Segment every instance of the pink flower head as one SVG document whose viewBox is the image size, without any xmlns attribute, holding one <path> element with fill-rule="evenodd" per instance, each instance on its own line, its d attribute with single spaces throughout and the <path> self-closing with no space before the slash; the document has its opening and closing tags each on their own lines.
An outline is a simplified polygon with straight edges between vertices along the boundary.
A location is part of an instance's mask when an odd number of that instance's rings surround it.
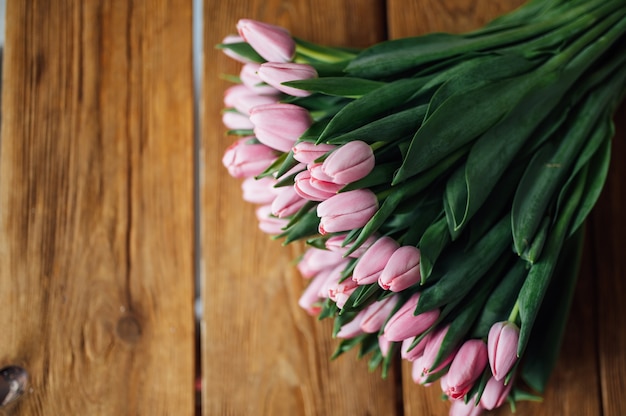
<svg viewBox="0 0 626 416">
<path fill-rule="evenodd" d="M 346 303 L 350 296 L 358 286 L 350 279 L 346 279 L 336 283 L 336 285 L 329 287 L 329 298 L 334 301 L 339 309 L 343 309 Z"/>
<path fill-rule="evenodd" d="M 320 234 L 324 235 L 328 233 L 346 231 L 365 226 L 378 209 L 378 201 L 375 194 L 367 189 L 359 189 L 338 194 L 333 196 L 319 204 L 317 208 L 317 214 L 320 219 L 319 230 Z"/>
<path fill-rule="evenodd" d="M 321 310 L 319 303 L 321 298 L 318 294 L 322 285 L 325 283 L 327 275 L 323 273 L 319 273 L 312 279 L 302 294 L 298 302 L 299 306 L 312 315 L 318 314 Z"/>
<path fill-rule="evenodd" d="M 348 339 L 353 338 L 363 333 L 360 327 L 360 322 L 362 318 L 358 313 L 353 320 L 342 326 L 337 334 L 337 338 Z"/>
<path fill-rule="evenodd" d="M 260 95 L 255 92 L 244 85 L 238 84 L 228 88 L 224 94 L 224 104 L 228 107 L 234 107 L 240 114 L 249 115 L 251 110 L 258 105 L 277 103 L 278 99 L 276 96 Z"/>
<path fill-rule="evenodd" d="M 261 65 L 258 72 L 259 77 L 268 84 L 280 91 L 289 95 L 299 97 L 305 97 L 311 94 L 309 91 L 283 85 L 285 82 L 309 79 L 318 77 L 317 71 L 311 66 L 306 64 L 273 62 L 268 62 Z"/>
<path fill-rule="evenodd" d="M 398 243 L 392 238 L 384 235 L 371 245 L 359 259 L 354 269 L 352 278 L 360 285 L 375 283 L 378 279 L 391 256 L 399 247 Z"/>
<path fill-rule="evenodd" d="M 423 363 L 422 365 L 423 356 L 420 356 L 413 361 L 411 375 L 414 382 L 421 385 L 428 386 L 433 383 L 427 382 L 429 376 L 422 372 Z"/>
<path fill-rule="evenodd" d="M 488 381 L 481 397 L 480 403 L 482 407 L 488 410 L 491 410 L 501 406 L 507 398 L 514 383 L 510 382 L 506 385 L 504 384 L 504 380 L 497 380 L 492 376 Z"/>
<path fill-rule="evenodd" d="M 488 336 L 488 354 L 491 370 L 493 375 L 496 380 L 500 380 L 504 378 L 516 362 L 517 358 L 517 350 L 519 338 L 519 328 L 513 322 L 503 321 L 495 324 L 491 327 Z"/>
<path fill-rule="evenodd" d="M 452 402 L 449 413 L 449 416 L 479 416 L 484 412 L 484 408 L 480 404 L 476 407 L 474 400 L 470 400 L 467 404 L 464 400 L 456 400 Z"/>
<path fill-rule="evenodd" d="M 313 186 L 311 182 L 311 172 L 308 170 L 304 170 L 296 175 L 294 179 L 294 187 L 296 192 L 302 197 L 308 200 L 313 201 L 324 201 L 334 195 L 336 194 L 332 192 L 323 191 Z"/>
<path fill-rule="evenodd" d="M 462 399 L 472 387 L 474 383 L 483 372 L 488 362 L 487 351 L 487 346 L 482 340 L 472 339 L 463 343 L 453 360 L 446 377 L 447 386 L 445 392 L 447 396 L 454 400 Z"/>
<path fill-rule="evenodd" d="M 319 296 L 325 299 L 329 299 L 332 291 L 336 288 L 339 283 L 343 271 L 348 263 L 348 259 L 343 259 L 329 271 L 325 282 L 320 289 Z"/>
<path fill-rule="evenodd" d="M 222 115 L 222 121 L 225 126 L 229 129 L 234 130 L 252 130 L 254 126 L 247 115 L 232 111 L 225 111 Z"/>
<path fill-rule="evenodd" d="M 396 304 L 397 300 L 396 296 L 391 296 L 382 300 L 374 302 L 362 311 L 363 315 L 363 319 L 361 323 L 361 328 L 364 332 L 369 333 L 378 332 L 390 315 Z M 356 288 L 356 284 L 354 281 L 353 283 Z"/>
<path fill-rule="evenodd" d="M 304 278 L 309 278 L 315 275 L 325 269 L 333 268 L 343 261 L 343 257 L 336 253 L 326 250 L 310 247 L 307 250 L 297 266 L 298 269 Z"/>
<path fill-rule="evenodd" d="M 416 337 L 414 336 L 406 339 L 402 341 L 401 356 L 404 359 L 409 361 L 414 362 L 423 355 L 425 347 L 428 341 L 431 336 L 431 332 L 422 338 L 412 349 L 410 349 L 414 342 Z M 422 369 L 420 367 L 419 371 L 422 373 Z"/>
<path fill-rule="evenodd" d="M 420 297 L 420 293 L 416 293 L 408 299 L 405 303 L 389 320 L 385 326 L 384 333 L 385 337 L 391 341 L 402 341 L 408 338 L 419 335 L 435 323 L 439 316 L 439 310 L 437 309 L 414 315 L 414 312 L 416 308 Z"/>
<path fill-rule="evenodd" d="M 325 243 L 326 248 L 331 251 L 339 253 L 343 256 L 347 251 L 353 247 L 353 243 L 344 244 L 345 235 L 337 235 L 329 238 Z M 361 244 L 358 248 L 348 255 L 348 257 L 353 258 L 357 258 L 361 257 L 372 244 L 377 241 L 377 237 L 371 235 L 365 242 Z"/>
<path fill-rule="evenodd" d="M 251 60 L 234 52 L 233 50 L 224 47 L 223 51 L 226 55 L 235 60 L 242 63 L 248 63 L 252 62 Z M 245 42 L 242 36 L 236 35 L 228 35 L 223 39 L 222 44 L 226 45 L 229 44 L 241 43 Z"/>
<path fill-rule="evenodd" d="M 322 165 L 318 163 L 310 163 L 307 167 L 309 171 L 311 176 L 310 181 L 311 186 L 321 191 L 330 193 L 334 194 L 338 192 L 344 186 L 332 182 L 332 179 L 322 172 Z"/>
<path fill-rule="evenodd" d="M 349 142 L 340 147 L 334 151 L 324 160 L 322 169 L 335 183 L 345 185 L 356 181 L 365 177 L 371 172 L 375 165 L 375 158 L 372 149 L 367 143 L 358 140 Z"/>
<path fill-rule="evenodd" d="M 308 129 L 312 122 L 311 116 L 305 108 L 296 105 L 285 103 L 259 105 L 252 109 L 250 115 L 250 119 L 254 125 L 254 132 L 258 140 L 270 147 L 283 152 L 289 152 L 299 137 Z"/>
<path fill-rule="evenodd" d="M 378 280 L 379 284 L 383 289 L 395 292 L 399 292 L 419 282 L 421 278 L 420 269 L 420 253 L 419 249 L 413 246 L 401 246 L 392 254 L 384 268 Z"/>
<path fill-rule="evenodd" d="M 285 187 L 277 188 L 277 193 L 276 197 L 272 203 L 272 214 L 279 218 L 289 217 L 297 212 L 304 206 L 307 201 L 298 195 L 292 186 L 287 186 Z"/>
<path fill-rule="evenodd" d="M 436 359 L 445 337 L 446 336 L 450 326 L 448 324 L 447 326 L 440 328 L 430 334 L 428 341 L 425 346 L 422 361 L 423 366 L 422 371 L 425 375 L 438 372 L 445 368 L 453 359 L 457 351 L 454 351 L 450 354 L 435 368 L 433 368 Z"/>
<path fill-rule="evenodd" d="M 236 178 L 242 178 L 254 176 L 259 174 L 269 167 L 277 157 L 276 152 L 272 149 L 262 144 L 258 144 L 250 143 L 251 138 L 247 137 L 238 140 L 226 149 L 222 159 L 222 163 L 227 169 L 230 175 Z"/>
<path fill-rule="evenodd" d="M 284 28 L 253 20 L 249 19 L 240 19 L 237 24 L 237 30 L 244 40 L 249 43 L 256 52 L 264 59 L 271 62 L 288 62 L 292 60 L 295 54 L 295 42 L 288 31 Z"/>
<path fill-rule="evenodd" d="M 322 144 L 317 144 L 310 142 L 303 141 L 295 144 L 292 150 L 294 159 L 300 162 L 307 164 L 314 162 L 317 159 L 323 156 L 328 152 L 333 150 L 338 146 L 329 144 L 320 143 Z"/>
<path fill-rule="evenodd" d="M 240 79 L 243 85 L 244 85 L 250 90 L 257 94 L 262 95 L 268 95 L 275 96 L 280 94 L 280 91 L 273 87 L 263 82 L 259 76 L 258 71 L 260 67 L 260 64 L 254 63 L 248 63 L 243 66 L 240 72 Z"/>
<path fill-rule="evenodd" d="M 256 211 L 256 215 L 259 222 L 259 229 L 267 234 L 273 235 L 277 235 L 282 233 L 285 226 L 287 225 L 288 221 L 283 219 L 276 218 L 271 215 L 271 206 L 266 205 L 259 207 Z"/>
<path fill-rule="evenodd" d="M 261 204 L 263 205 L 272 203 L 276 197 L 276 192 L 274 187 L 276 180 L 270 177 L 256 178 L 252 176 L 248 176 L 242 183 L 243 199 L 248 202 L 256 204 Z"/>
<path fill-rule="evenodd" d="M 391 349 L 392 341 L 388 340 L 384 335 L 385 334 L 382 334 L 378 336 L 378 340 L 379 348 L 383 357 L 386 357 L 390 350 Z"/>
</svg>

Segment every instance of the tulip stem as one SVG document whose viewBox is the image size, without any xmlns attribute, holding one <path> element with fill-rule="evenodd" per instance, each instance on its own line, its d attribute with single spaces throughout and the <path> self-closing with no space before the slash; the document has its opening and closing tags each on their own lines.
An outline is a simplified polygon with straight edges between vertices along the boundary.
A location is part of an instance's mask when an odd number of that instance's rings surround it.
<svg viewBox="0 0 626 416">
<path fill-rule="evenodd" d="M 516 301 L 512 310 L 509 316 L 508 321 L 512 323 L 517 324 L 516 322 L 519 314 L 519 301 Z"/>
</svg>

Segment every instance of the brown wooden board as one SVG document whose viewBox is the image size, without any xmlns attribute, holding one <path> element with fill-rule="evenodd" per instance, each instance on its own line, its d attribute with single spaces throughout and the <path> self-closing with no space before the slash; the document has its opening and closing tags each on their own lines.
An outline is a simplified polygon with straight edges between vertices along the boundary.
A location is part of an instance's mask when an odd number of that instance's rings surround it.
<svg viewBox="0 0 626 416">
<path fill-rule="evenodd" d="M 193 243 L 193 99 L 191 63 L 191 3 L 177 0 L 148 2 L 43 0 L 8 2 L 3 82 L 2 140 L 0 167 L 0 302 L 3 306 L 4 325 L 0 339 L 0 365 L 21 364 L 31 376 L 25 397 L 5 412 L 22 415 L 187 415 L 194 410 Z"/>
</svg>

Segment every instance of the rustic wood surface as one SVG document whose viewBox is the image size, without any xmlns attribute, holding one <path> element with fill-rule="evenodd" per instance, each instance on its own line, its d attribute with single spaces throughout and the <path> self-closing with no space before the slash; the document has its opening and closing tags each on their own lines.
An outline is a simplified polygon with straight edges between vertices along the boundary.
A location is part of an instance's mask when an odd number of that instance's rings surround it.
<svg viewBox="0 0 626 416">
<path fill-rule="evenodd" d="M 3 100 L 0 172 L 0 302 L 3 306 L 4 323 L 0 340 L 0 365 L 20 364 L 31 374 L 28 392 L 5 414 L 26 415 L 190 415 L 194 413 L 193 225 L 193 88 L 191 68 L 191 4 L 185 1 L 124 2 L 126 1 L 8 1 Z"/>
<path fill-rule="evenodd" d="M 422 0 L 416 1 L 387 0 L 385 4 L 353 1 L 250 1 L 219 4 L 206 1 L 205 57 L 206 61 L 203 122 L 204 139 L 203 232 L 205 247 L 205 318 L 203 352 L 205 389 L 203 395 L 204 414 L 383 415 L 447 415 L 448 404 L 441 401 L 439 385 L 426 388 L 413 384 L 409 365 L 403 363 L 391 378 L 380 384 L 377 374 L 366 373 L 366 364 L 349 355 L 329 365 L 327 359 L 337 342 L 330 337 L 330 327 L 299 311 L 296 302 L 302 287 L 292 262 L 303 248 L 299 246 L 284 248 L 255 229 L 253 207 L 241 200 L 240 182 L 229 177 L 221 165 L 222 150 L 234 139 L 225 136 L 220 119 L 222 91 L 230 84 L 216 79 L 221 73 L 236 74 L 240 66 L 210 48 L 227 34 L 233 33 L 236 20 L 242 17 L 258 19 L 286 27 L 296 35 L 315 42 L 346 46 L 361 46 L 381 38 L 394 38 L 436 31 L 462 32 L 476 28 L 493 18 L 520 5 L 523 1 Z M 626 330 L 621 322 L 626 297 L 622 230 L 626 229 L 620 212 L 626 203 L 626 190 L 623 185 L 626 127 L 622 123 L 618 128 L 609 183 L 588 224 L 583 263 L 561 355 L 542 403 L 523 402 L 518 404 L 517 415 L 626 415 L 626 402 L 620 395 L 626 379 Z M 493 413 L 500 415 L 512 414 L 507 406 Z M 617 115 L 618 121 L 626 117 L 626 109 L 622 106 Z"/>
</svg>

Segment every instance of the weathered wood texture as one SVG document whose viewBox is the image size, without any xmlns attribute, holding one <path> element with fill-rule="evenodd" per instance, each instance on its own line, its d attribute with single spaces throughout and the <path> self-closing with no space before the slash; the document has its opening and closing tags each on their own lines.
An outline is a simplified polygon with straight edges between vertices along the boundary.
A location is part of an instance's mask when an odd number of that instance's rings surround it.
<svg viewBox="0 0 626 416">
<path fill-rule="evenodd" d="M 8 1 L 0 171 L 0 300 L 5 324 L 0 339 L 0 364 L 19 364 L 30 372 L 30 388 L 17 405 L 5 411 L 10 415 L 181 415 L 194 413 L 193 240 L 193 98 L 191 63 L 191 4 L 187 1 L 38 1 Z"/>
<path fill-rule="evenodd" d="M 476 28 L 491 19 L 520 5 L 523 1 L 420 0 L 416 1 L 387 0 L 385 4 L 343 1 L 336 2 L 252 1 L 205 2 L 205 79 L 203 123 L 204 144 L 203 191 L 204 286 L 205 318 L 203 330 L 204 414 L 293 414 L 320 415 L 361 414 L 422 416 L 447 414 L 448 404 L 441 401 L 439 384 L 426 388 L 414 384 L 410 376 L 410 366 L 405 363 L 385 383 L 377 380 L 378 374 L 367 374 L 364 363 L 349 355 L 329 364 L 327 358 L 337 343 L 330 338 L 330 328 L 327 322 L 319 323 L 299 310 L 296 303 L 303 285 L 291 262 L 303 249 L 299 246 L 284 248 L 257 231 L 253 207 L 241 200 L 240 182 L 229 177 L 221 165 L 221 157 L 225 148 L 234 139 L 224 136 L 219 115 L 223 91 L 230 84 L 216 80 L 221 73 L 236 74 L 240 67 L 211 48 L 229 33 L 234 33 L 236 20 L 244 16 L 288 27 L 295 35 L 317 42 L 350 46 L 363 46 L 385 37 L 395 38 L 437 31 L 463 32 Z M 626 228 L 621 212 L 626 203 L 626 191 L 621 179 L 625 174 L 626 106 L 617 113 L 618 127 L 609 182 L 588 224 L 584 258 L 560 357 L 542 404 L 526 402 L 518 404 L 517 415 L 626 415 L 626 402 L 620 395 L 626 383 L 626 329 L 621 323 L 626 295 L 622 233 Z M 509 416 L 508 406 L 494 413 Z"/>
</svg>

